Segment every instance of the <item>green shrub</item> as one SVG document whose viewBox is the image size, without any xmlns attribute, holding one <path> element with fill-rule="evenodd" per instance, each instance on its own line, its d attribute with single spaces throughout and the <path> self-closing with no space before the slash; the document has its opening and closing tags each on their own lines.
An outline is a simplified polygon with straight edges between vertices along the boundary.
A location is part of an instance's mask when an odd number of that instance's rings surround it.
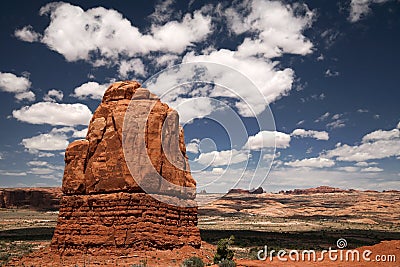
<svg viewBox="0 0 400 267">
<path fill-rule="evenodd" d="M 182 264 L 182 267 L 203 267 L 205 266 L 203 260 L 201 258 L 197 257 L 191 257 L 191 258 L 184 260 Z"/>
<path fill-rule="evenodd" d="M 234 255 L 233 251 L 228 247 L 234 243 L 234 238 L 233 234 L 230 238 L 226 238 L 222 239 L 219 240 L 217 246 L 217 250 L 214 256 L 214 263 L 219 263 L 224 260 L 232 260 Z"/>
<path fill-rule="evenodd" d="M 225 259 L 221 261 L 218 265 L 220 267 L 236 267 L 236 263 L 232 260 L 227 260 Z"/>
</svg>

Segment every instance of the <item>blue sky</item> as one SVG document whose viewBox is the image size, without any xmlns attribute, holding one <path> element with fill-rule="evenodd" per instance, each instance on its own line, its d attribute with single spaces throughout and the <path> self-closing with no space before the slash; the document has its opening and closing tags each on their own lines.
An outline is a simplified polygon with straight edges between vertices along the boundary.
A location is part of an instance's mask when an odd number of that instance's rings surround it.
<svg viewBox="0 0 400 267">
<path fill-rule="evenodd" d="M 243 187 L 263 186 L 267 191 L 327 185 L 344 188 L 369 189 L 400 189 L 400 116 L 399 111 L 400 13 L 399 1 L 321 1 L 287 2 L 260 0 L 215 2 L 211 1 L 78 1 L 62 2 L 17 0 L 1 3 L 0 82 L 0 187 L 33 186 L 60 186 L 64 167 L 63 152 L 70 141 L 84 137 L 87 124 L 108 85 L 116 80 L 134 79 L 142 82 L 171 65 L 198 61 L 222 64 L 246 76 L 259 89 L 255 94 L 246 86 L 231 87 L 236 96 L 227 95 L 214 86 L 198 85 L 187 88 L 184 94 L 168 95 L 162 99 L 180 111 L 182 118 L 196 118 L 185 126 L 185 136 L 193 171 L 198 183 L 213 180 L 207 191 L 225 191 L 243 175 L 244 179 L 238 186 Z M 241 124 L 231 123 L 225 115 L 227 125 L 215 123 L 209 118 L 221 104 L 231 106 Z M 238 96 L 243 96 L 257 113 L 250 116 L 240 105 L 241 100 Z M 240 125 L 244 125 L 247 135 L 232 145 L 228 137 L 241 132 Z M 274 127 L 269 118 L 273 114 L 276 129 L 257 126 L 257 120 Z M 201 99 L 178 109 L 183 100 L 196 101 Z M 227 84 L 242 84 L 230 77 Z M 256 177 L 255 182 L 248 184 L 249 177 Z M 276 143 L 276 151 L 271 141 L 274 136 Z M 228 125 L 238 127 L 227 130 Z"/>
</svg>

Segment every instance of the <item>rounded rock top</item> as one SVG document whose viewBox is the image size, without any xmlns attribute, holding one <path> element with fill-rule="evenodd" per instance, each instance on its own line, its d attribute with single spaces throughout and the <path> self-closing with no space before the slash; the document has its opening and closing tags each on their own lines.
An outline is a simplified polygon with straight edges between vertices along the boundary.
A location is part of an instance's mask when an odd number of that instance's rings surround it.
<svg viewBox="0 0 400 267">
<path fill-rule="evenodd" d="M 103 103 L 113 101 L 117 101 L 125 99 L 132 100 L 150 99 L 155 100 L 160 99 L 156 95 L 149 92 L 149 90 L 142 88 L 140 83 L 136 81 L 122 81 L 111 84 L 105 92 L 102 101 Z"/>
</svg>

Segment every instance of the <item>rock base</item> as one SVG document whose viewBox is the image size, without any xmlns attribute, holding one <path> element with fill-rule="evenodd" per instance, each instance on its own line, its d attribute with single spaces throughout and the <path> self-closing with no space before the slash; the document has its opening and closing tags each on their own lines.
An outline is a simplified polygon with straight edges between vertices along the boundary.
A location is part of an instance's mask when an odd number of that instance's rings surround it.
<svg viewBox="0 0 400 267">
<path fill-rule="evenodd" d="M 189 246 L 196 248 L 201 246 L 200 232 L 197 226 L 197 206 L 188 208 L 171 206 L 156 200 L 145 193 L 131 193 L 120 192 L 116 193 L 85 195 L 64 195 L 61 200 L 58 220 L 50 248 L 66 253 L 76 250 L 84 251 L 109 250 L 117 250 L 121 251 L 126 249 L 143 250 L 151 250 L 155 249 L 162 250 L 178 248 Z"/>
</svg>

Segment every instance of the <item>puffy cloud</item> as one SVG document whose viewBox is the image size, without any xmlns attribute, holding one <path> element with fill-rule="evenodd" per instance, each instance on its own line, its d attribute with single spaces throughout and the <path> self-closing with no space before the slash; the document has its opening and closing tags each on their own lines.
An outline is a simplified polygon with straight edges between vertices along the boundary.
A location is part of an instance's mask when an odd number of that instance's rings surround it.
<svg viewBox="0 0 400 267">
<path fill-rule="evenodd" d="M 257 150 L 265 148 L 272 148 L 276 146 L 276 148 L 285 148 L 289 147 L 291 138 L 288 134 L 280 132 L 274 131 L 261 131 L 256 134 L 257 135 L 251 136 L 248 139 L 248 140 L 245 145 L 244 148 L 252 150 Z"/>
<path fill-rule="evenodd" d="M 362 167 L 367 167 L 371 165 L 375 165 L 378 163 L 374 162 L 366 162 L 363 161 L 355 163 L 355 166 Z"/>
<path fill-rule="evenodd" d="M 200 140 L 198 139 L 192 139 L 186 146 L 186 151 L 194 154 L 198 154 L 199 152 L 199 144 Z"/>
<path fill-rule="evenodd" d="M 81 7 L 62 2 L 54 2 L 43 6 L 40 11 L 41 15 L 49 15 L 50 19 L 50 23 L 44 32 L 43 37 L 39 40 L 51 49 L 63 55 L 67 61 L 85 60 L 90 62 L 97 66 L 117 63 L 118 59 L 122 57 L 135 57 L 155 51 L 164 52 L 181 53 L 196 42 L 202 41 L 211 31 L 211 17 L 203 15 L 200 11 L 196 11 L 192 14 L 185 14 L 180 21 L 170 21 L 163 25 L 153 25 L 148 34 L 142 34 L 137 27 L 133 26 L 130 21 L 124 18 L 122 14 L 114 10 L 101 7 L 92 8 L 85 11 Z M 27 28 L 32 33 L 32 29 Z M 33 41 L 32 37 L 29 41 Z"/>
<path fill-rule="evenodd" d="M 72 137 L 77 138 L 85 138 L 87 134 L 88 128 L 84 128 L 86 129 L 78 130 L 74 130 Z"/>
<path fill-rule="evenodd" d="M 250 31 L 254 37 L 250 38 L 245 38 L 243 42 L 238 48 L 238 53 L 244 57 L 261 55 L 267 58 L 272 58 L 280 56 L 285 53 L 305 55 L 311 53 L 313 45 L 303 34 L 304 30 L 310 27 L 313 21 L 314 13 L 308 9 L 307 5 L 286 5 L 277 1 L 254 0 L 247 3 L 249 7 L 250 11 L 247 16 L 243 16 L 243 11 L 232 8 L 228 8 L 225 13 L 230 27 L 234 33 L 239 34 Z"/>
<path fill-rule="evenodd" d="M 71 95 L 73 96 L 80 99 L 85 99 L 89 98 L 97 100 L 103 99 L 102 98 L 108 86 L 108 84 L 100 84 L 96 82 L 87 82 L 74 89 L 74 94 Z"/>
<path fill-rule="evenodd" d="M 231 77 L 232 72 L 221 70 L 215 78 L 215 83 L 224 85 L 235 90 L 236 95 L 229 95 L 243 101 L 236 105 L 239 111 L 242 116 L 255 116 L 244 105 L 243 100 L 247 102 L 252 108 L 257 115 L 265 110 L 267 104 L 275 101 L 288 93 L 292 87 L 294 76 L 294 71 L 289 68 L 281 70 L 276 68 L 277 62 L 271 62 L 267 60 L 254 57 L 243 57 L 238 55 L 237 52 L 225 49 L 221 49 L 204 55 L 196 55 L 193 52 L 187 53 L 183 59 L 183 62 L 205 62 L 218 63 L 232 68 L 249 78 L 254 84 L 260 92 L 254 93 L 248 90 L 248 84 L 239 85 L 235 84 L 236 80 Z M 227 97 L 227 92 L 223 90 L 214 90 L 211 96 L 216 97 Z"/>
<path fill-rule="evenodd" d="M 379 4 L 384 3 L 389 1 L 391 0 L 351 0 L 350 7 L 350 13 L 348 18 L 350 22 L 356 22 L 358 21 L 367 15 L 371 12 L 370 5 L 373 4 Z"/>
<path fill-rule="evenodd" d="M 41 36 L 40 34 L 34 31 L 31 25 L 27 25 L 29 26 L 26 26 L 21 29 L 17 29 L 14 33 L 15 37 L 23 41 L 30 42 L 36 42 L 40 40 Z"/>
<path fill-rule="evenodd" d="M 63 92 L 59 90 L 51 89 L 53 90 L 49 90 L 48 92 L 43 98 L 44 101 L 51 102 L 61 101 L 63 98 Z"/>
<path fill-rule="evenodd" d="M 390 131 L 379 130 L 372 132 L 366 135 L 362 138 L 362 142 L 364 143 L 372 141 L 383 140 L 389 140 L 397 138 L 400 138 L 400 130 L 398 129 L 394 129 Z"/>
<path fill-rule="evenodd" d="M 378 167 L 369 167 L 361 170 L 363 172 L 381 172 L 384 170 Z"/>
<path fill-rule="evenodd" d="M 49 152 L 45 152 L 39 151 L 41 152 L 37 153 L 37 156 L 40 158 L 49 157 L 53 157 L 56 155 L 54 154 Z"/>
<path fill-rule="evenodd" d="M 329 140 L 329 134 L 325 131 L 306 130 L 302 129 L 295 129 L 292 133 L 291 135 L 293 136 L 308 137 L 314 138 L 318 140 Z"/>
<path fill-rule="evenodd" d="M 31 101 L 35 100 L 35 95 L 33 92 L 29 90 L 31 86 L 31 83 L 28 78 L 24 77 L 19 77 L 12 73 L 4 73 L 0 72 L 0 91 L 2 91 L 10 93 L 14 93 L 17 100 L 23 100 L 25 99 Z"/>
<path fill-rule="evenodd" d="M 19 110 L 14 110 L 12 113 L 13 117 L 20 121 L 29 123 L 34 124 L 39 124 L 62 125 L 66 126 L 81 125 L 87 125 L 92 117 L 92 113 L 86 105 L 78 103 L 72 104 L 62 104 L 51 102 L 40 102 L 32 105 L 23 107 Z"/>
<path fill-rule="evenodd" d="M 337 144 L 336 148 L 325 152 L 324 155 L 329 158 L 335 158 L 340 161 L 353 161 L 362 162 L 373 159 L 380 159 L 397 156 L 400 156 L 400 138 L 399 129 L 395 129 L 388 131 L 378 130 L 365 135 L 362 139 L 362 143 L 358 145 L 351 146 L 346 144 Z"/>
<path fill-rule="evenodd" d="M 81 130 L 77 130 L 72 127 L 63 127 L 59 128 L 53 128 L 50 132 L 41 134 L 28 138 L 23 139 L 21 142 L 28 151 L 35 154 L 38 154 L 39 157 L 48 157 L 55 155 L 47 151 L 54 151 L 65 150 L 69 143 L 69 139 L 74 138 L 81 138 L 85 137 L 87 132 L 87 128 Z M 45 161 L 31 161 L 27 163 L 30 166 L 40 167 L 44 167 L 44 166 L 53 168 L 52 165 Z M 41 152 L 45 150 L 47 152 Z"/>
<path fill-rule="evenodd" d="M 67 134 L 54 131 L 50 131 L 49 133 L 41 134 L 28 138 L 22 140 L 22 143 L 26 149 L 27 149 L 32 153 L 37 153 L 42 150 L 43 151 L 50 151 L 65 150 L 69 143 L 66 135 Z"/>
<path fill-rule="evenodd" d="M 179 15 L 182 19 L 170 20 L 178 14 L 170 11 L 174 1 L 161 2 L 156 6 L 154 14 L 150 16 L 153 23 L 145 35 L 120 13 L 114 10 L 100 7 L 84 10 L 78 6 L 60 2 L 48 4 L 42 8 L 40 13 L 49 15 L 50 21 L 40 40 L 51 49 L 61 54 L 69 61 L 85 60 L 96 66 L 107 65 L 118 65 L 118 71 L 121 78 L 128 78 L 130 74 L 146 76 L 146 69 L 139 58 L 147 54 L 157 67 L 168 66 L 177 61 L 182 54 L 198 42 L 204 41 L 213 29 L 211 14 L 213 10 L 208 6 L 189 14 Z M 260 89 L 262 95 L 249 93 L 246 86 L 238 86 L 235 98 L 243 97 L 257 115 L 267 108 L 266 101 L 270 103 L 285 95 L 291 90 L 295 75 L 291 68 L 281 68 L 278 62 L 271 59 L 288 53 L 302 55 L 311 54 L 313 45 L 302 33 L 311 26 L 315 14 L 305 5 L 296 4 L 288 5 L 275 1 L 255 0 L 249 1 L 245 17 L 241 19 L 236 7 L 225 10 L 240 19 L 234 21 L 227 17 L 228 25 L 238 34 L 245 31 L 255 38 L 245 38 L 235 51 L 224 49 L 217 50 L 210 47 L 204 50 L 205 55 L 199 56 L 193 53 L 186 53 L 183 60 L 187 62 L 203 61 L 224 64 L 234 68 L 250 78 L 253 83 Z M 235 104 L 242 116 L 255 116 L 248 107 L 240 101 Z M 92 96 L 92 98 L 100 98 L 99 94 L 81 93 L 75 91 L 75 96 L 80 97 Z M 217 90 L 212 93 L 214 97 L 226 97 L 226 93 Z M 226 72 L 219 80 L 232 80 Z"/>
<path fill-rule="evenodd" d="M 205 39 L 212 30 L 211 23 L 211 16 L 205 16 L 199 11 L 195 11 L 193 15 L 187 14 L 184 16 L 182 22 L 175 21 L 171 21 L 161 26 L 154 26 L 153 24 L 152 31 L 155 47 L 154 51 L 161 51 L 166 52 L 181 53 L 185 51 L 187 47 L 193 45 L 193 43 L 198 42 Z"/>
<path fill-rule="evenodd" d="M 335 162 L 332 160 L 327 158 L 323 158 L 319 157 L 320 158 L 309 158 L 300 160 L 296 160 L 291 162 L 285 162 L 285 165 L 293 167 L 301 167 L 320 168 L 331 167 L 335 165 Z"/>
<path fill-rule="evenodd" d="M 343 167 L 340 167 L 336 169 L 347 172 L 357 172 L 361 169 L 360 168 L 352 166 L 347 166 Z"/>
<path fill-rule="evenodd" d="M 360 145 L 351 146 L 346 144 L 341 144 L 334 149 L 326 152 L 326 156 L 332 158 L 336 158 L 341 161 L 362 161 L 374 159 L 380 159 L 400 155 L 400 144 L 399 140 L 379 140 L 379 141 L 360 144 Z"/>
<path fill-rule="evenodd" d="M 244 152 L 233 149 L 232 150 L 218 151 L 213 151 L 205 153 L 201 153 L 197 159 L 195 159 L 195 162 L 205 166 L 224 166 L 228 165 L 235 164 L 247 161 L 249 157 L 249 154 L 244 153 Z"/>
<path fill-rule="evenodd" d="M 193 119 L 198 118 L 203 118 L 212 113 L 216 108 L 213 104 L 212 100 L 208 98 L 201 97 L 199 98 L 178 98 L 173 101 L 167 103 L 178 112 L 180 117 L 179 116 L 180 121 L 188 123 L 193 122 Z"/>
<path fill-rule="evenodd" d="M 29 161 L 27 164 L 30 166 L 38 166 L 40 167 L 47 166 L 49 163 L 45 161 Z"/>
<path fill-rule="evenodd" d="M 145 70 L 145 67 L 141 59 L 132 59 L 130 60 L 124 60 L 120 62 L 118 70 L 120 78 L 125 79 L 129 77 L 129 73 L 133 73 L 135 75 L 144 77 L 147 74 Z"/>
</svg>

